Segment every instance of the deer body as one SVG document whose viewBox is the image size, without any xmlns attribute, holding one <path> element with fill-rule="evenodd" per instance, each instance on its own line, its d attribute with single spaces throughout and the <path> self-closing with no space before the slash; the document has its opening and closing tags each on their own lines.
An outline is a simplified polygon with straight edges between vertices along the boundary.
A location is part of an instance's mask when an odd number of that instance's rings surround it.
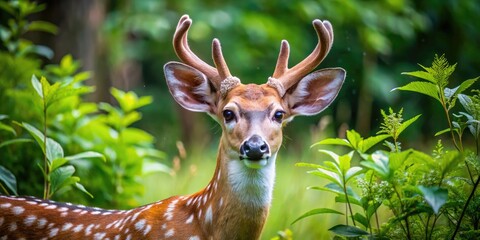
<svg viewBox="0 0 480 240">
<path fill-rule="evenodd" d="M 209 184 L 202 190 L 189 196 L 178 196 L 130 210 L 107 210 L 32 198 L 24 198 L 0 196 L 0 239 L 185 239 L 189 240 L 212 239 L 255 239 L 259 238 L 269 211 L 274 183 L 276 158 L 282 142 L 282 127 L 296 115 L 314 115 L 325 109 L 336 97 L 344 81 L 345 71 L 339 68 L 325 69 L 307 74 L 320 63 L 327 54 L 333 41 L 333 31 L 330 23 L 315 20 L 313 24 L 319 38 L 319 42 L 313 52 L 304 60 L 292 68 L 288 68 L 289 47 L 287 41 L 283 41 L 274 74 L 262 85 L 242 84 L 239 79 L 231 75 L 223 57 L 218 39 L 213 41 L 213 56 L 215 67 L 208 65 L 195 55 L 188 46 L 187 33 L 192 21 L 185 15 L 180 20 L 175 33 L 173 42 L 176 53 L 184 63 L 174 62 L 167 63 L 164 68 L 167 84 L 172 95 L 181 106 L 192 111 L 207 112 L 223 127 L 219 145 L 216 170 Z"/>
</svg>

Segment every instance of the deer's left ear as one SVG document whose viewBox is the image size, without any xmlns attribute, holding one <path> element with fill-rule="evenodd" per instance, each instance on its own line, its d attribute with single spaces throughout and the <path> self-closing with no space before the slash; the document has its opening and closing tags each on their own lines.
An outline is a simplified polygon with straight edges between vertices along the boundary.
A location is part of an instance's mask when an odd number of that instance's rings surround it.
<svg viewBox="0 0 480 240">
<path fill-rule="evenodd" d="M 320 112 L 330 105 L 337 96 L 346 77 L 346 73 L 344 69 L 340 68 L 330 68 L 316 71 L 309 74 L 300 80 L 298 83 L 288 90 L 284 97 L 284 99 L 288 105 L 293 116 L 298 115 L 314 115 Z"/>
</svg>

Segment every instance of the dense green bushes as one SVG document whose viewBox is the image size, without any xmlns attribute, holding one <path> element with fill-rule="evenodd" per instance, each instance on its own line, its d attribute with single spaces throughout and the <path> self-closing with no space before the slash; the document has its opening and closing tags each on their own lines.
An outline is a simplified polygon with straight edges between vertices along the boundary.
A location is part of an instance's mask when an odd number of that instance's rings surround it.
<svg viewBox="0 0 480 240">
<path fill-rule="evenodd" d="M 448 128 L 437 133 L 432 139 L 439 138 L 437 144 L 430 154 L 419 149 L 402 149 L 399 137 L 403 131 L 421 117 L 421 114 L 407 120 L 403 119 L 403 108 L 398 113 L 389 108 L 388 113 L 382 110 L 383 121 L 376 136 L 364 138 L 354 130 L 347 131 L 346 139 L 331 138 L 320 141 L 315 145 L 335 145 L 347 147 L 350 151 L 343 155 L 329 150 L 320 150 L 332 159 L 321 164 L 301 163 L 297 165 L 314 168 L 309 173 L 329 181 L 325 186 L 315 186 L 310 189 L 332 192 L 336 194 L 335 201 L 345 205 L 345 211 L 341 212 L 330 208 L 317 208 L 306 213 L 294 222 L 312 215 L 327 213 L 345 215 L 345 223 L 331 227 L 330 231 L 342 237 L 366 237 L 400 239 L 440 239 L 460 237 L 464 239 L 471 239 L 480 234 L 480 216 L 478 210 L 480 200 L 476 191 L 480 181 L 480 154 L 479 150 L 480 122 L 480 91 L 474 88 L 469 95 L 464 94 L 479 78 L 464 80 L 459 86 L 448 88 L 450 77 L 457 65 L 450 65 L 444 57 L 435 56 L 432 67 L 422 67 L 423 71 L 408 72 L 404 74 L 419 78 L 424 81 L 414 81 L 393 90 L 412 91 L 426 95 L 436 100 L 444 110 L 444 118 L 448 124 Z M 388 209 L 391 215 L 384 222 L 378 219 L 384 209 Z M 451 143 L 445 146 L 439 137 L 449 134 Z M 382 142 L 386 150 L 373 150 L 375 145 Z M 464 108 L 456 113 L 452 113 L 457 102 Z M 466 141 L 468 133 L 473 137 L 473 142 Z M 439 121 L 443 116 L 435 116 Z"/>
<path fill-rule="evenodd" d="M 64 56 L 59 64 L 42 66 L 42 57 L 51 57 L 51 50 L 23 39 L 22 35 L 30 31 L 40 31 L 55 32 L 55 27 L 49 23 L 37 21 L 28 21 L 27 17 L 32 13 L 43 10 L 45 6 L 25 1 L 1 2 L 0 7 L 11 16 L 8 25 L 1 26 L 2 47 L 0 53 L 0 121 L 0 148 L 2 159 L 0 163 L 0 192 L 8 194 L 32 195 L 106 207 L 124 208 L 138 205 L 138 197 L 142 195 L 143 189 L 138 178 L 143 175 L 155 172 L 170 172 L 169 168 L 163 163 L 164 154 L 153 147 L 154 137 L 144 131 L 131 126 L 142 118 L 138 109 L 152 102 L 152 96 L 138 97 L 134 92 L 124 92 L 112 87 L 111 92 L 119 106 L 114 106 L 107 103 L 93 103 L 84 101 L 82 96 L 94 91 L 94 87 L 88 86 L 83 82 L 91 77 L 88 72 L 78 72 L 80 64 L 69 55 Z M 70 191 L 73 187 L 82 191 Z"/>
</svg>

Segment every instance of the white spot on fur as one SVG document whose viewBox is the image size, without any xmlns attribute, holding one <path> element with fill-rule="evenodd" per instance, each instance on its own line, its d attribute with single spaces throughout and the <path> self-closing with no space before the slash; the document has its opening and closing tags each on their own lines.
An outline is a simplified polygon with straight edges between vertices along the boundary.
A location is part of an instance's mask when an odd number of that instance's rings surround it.
<svg viewBox="0 0 480 240">
<path fill-rule="evenodd" d="M 9 208 L 13 205 L 10 203 L 2 203 L 4 204 L 0 204 L 0 208 Z"/>
<path fill-rule="evenodd" d="M 38 218 L 34 215 L 31 215 L 27 216 L 24 220 L 24 224 L 29 227 L 32 226 L 37 219 Z"/>
<path fill-rule="evenodd" d="M 178 201 L 178 199 L 173 200 L 169 205 L 168 204 L 167 210 L 164 215 L 165 219 L 169 221 L 173 219 L 173 212 L 175 208 L 175 206 Z"/>
<path fill-rule="evenodd" d="M 45 207 L 45 209 L 54 209 L 58 207 L 55 205 L 47 205 L 49 206 Z"/>
<path fill-rule="evenodd" d="M 71 223 L 65 223 L 62 228 L 62 231 L 66 231 L 72 228 L 73 224 Z"/>
<path fill-rule="evenodd" d="M 81 225 L 78 225 L 71 230 L 75 232 L 80 232 L 83 228 L 83 224 L 79 224 Z"/>
<path fill-rule="evenodd" d="M 189 240 L 199 240 L 201 239 L 197 236 L 191 236 L 190 235 Z"/>
<path fill-rule="evenodd" d="M 92 233 L 91 231 L 94 226 L 94 224 L 90 224 L 85 230 L 85 235 L 88 236 Z"/>
<path fill-rule="evenodd" d="M 194 216 L 195 215 L 191 214 L 188 219 L 187 219 L 185 223 L 188 224 L 192 223 Z"/>
<path fill-rule="evenodd" d="M 101 232 L 94 234 L 94 239 L 96 240 L 100 240 L 105 239 L 103 238 L 107 235 L 105 234 L 107 233 Z"/>
<path fill-rule="evenodd" d="M 143 219 L 139 220 L 139 221 L 135 223 L 135 229 L 137 229 L 139 231 L 143 229 L 145 227 L 146 221 L 145 219 Z"/>
<path fill-rule="evenodd" d="M 37 228 L 41 229 L 45 227 L 48 222 L 45 218 L 41 218 L 38 220 L 37 227 Z"/>
<path fill-rule="evenodd" d="M 55 228 L 51 229 L 49 233 L 49 237 L 55 237 L 58 233 L 59 229 L 58 228 Z"/>
<path fill-rule="evenodd" d="M 147 225 L 145 228 L 144 232 L 143 233 L 144 236 L 146 236 L 150 231 L 152 227 L 151 225 Z"/>
<path fill-rule="evenodd" d="M 13 214 L 18 215 L 22 214 L 25 210 L 24 208 L 19 206 L 16 206 L 12 208 L 12 210 Z"/>
<path fill-rule="evenodd" d="M 2 226 L 4 222 L 4 217 L 0 217 L 0 226 Z"/>
<path fill-rule="evenodd" d="M 211 224 L 213 220 L 213 217 L 212 208 L 210 204 L 205 214 L 205 221 L 207 224 Z"/>
<path fill-rule="evenodd" d="M 165 238 L 173 237 L 175 232 L 173 228 L 171 229 L 169 229 L 165 234 Z"/>
<path fill-rule="evenodd" d="M 63 212 L 70 210 L 69 209 L 65 207 L 62 207 L 58 209 L 58 211 Z"/>
</svg>

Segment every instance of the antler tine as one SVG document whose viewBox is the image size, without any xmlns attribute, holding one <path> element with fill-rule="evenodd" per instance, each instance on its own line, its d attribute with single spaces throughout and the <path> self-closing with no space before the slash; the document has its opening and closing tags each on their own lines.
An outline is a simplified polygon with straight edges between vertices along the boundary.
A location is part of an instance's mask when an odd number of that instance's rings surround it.
<svg viewBox="0 0 480 240">
<path fill-rule="evenodd" d="M 321 21 L 317 19 L 312 22 L 318 38 L 318 43 L 312 53 L 299 63 L 290 69 L 288 68 L 289 48 L 288 42 L 284 40 L 282 42 L 280 51 L 275 69 L 272 78 L 279 81 L 274 84 L 272 79 L 269 79 L 269 83 L 277 88 L 282 96 L 287 89 L 294 85 L 303 77 L 320 64 L 328 53 L 333 43 L 333 28 L 329 21 Z M 281 87 L 277 86 L 281 83 Z"/>
<path fill-rule="evenodd" d="M 188 44 L 188 31 L 192 23 L 192 21 L 188 15 L 183 15 L 179 21 L 174 35 L 173 41 L 174 49 L 177 55 L 184 63 L 189 65 L 197 69 L 206 75 L 210 79 L 214 79 L 218 78 L 218 74 L 216 69 L 208 64 L 202 60 L 196 55 L 191 50 Z M 219 87 L 218 85 L 214 87 Z"/>
<path fill-rule="evenodd" d="M 219 40 L 215 38 L 212 43 L 212 53 L 213 59 L 219 75 L 222 80 L 232 76 L 231 75 L 222 53 L 220 41 Z"/>
</svg>

